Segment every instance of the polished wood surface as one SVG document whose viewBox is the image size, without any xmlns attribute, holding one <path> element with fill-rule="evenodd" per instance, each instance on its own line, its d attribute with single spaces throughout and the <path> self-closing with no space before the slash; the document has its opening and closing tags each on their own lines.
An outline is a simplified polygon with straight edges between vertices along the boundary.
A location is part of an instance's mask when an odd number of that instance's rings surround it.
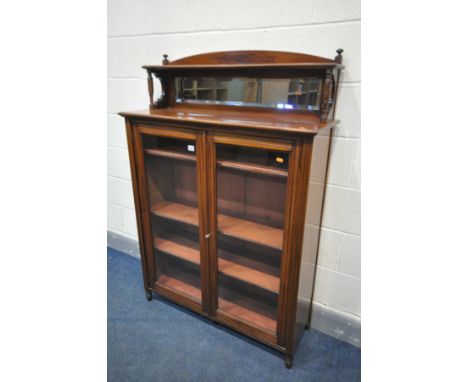
<svg viewBox="0 0 468 382">
<path fill-rule="evenodd" d="M 224 299 L 220 299 L 220 305 L 225 312 L 242 318 L 246 321 L 251 322 L 260 327 L 272 332 L 276 332 L 276 320 L 270 317 L 274 312 L 265 308 L 262 313 L 257 310 L 249 309 L 249 306 L 255 305 L 255 301 L 251 301 L 245 297 L 240 300 L 240 303 L 237 304 Z M 159 278 L 158 283 L 159 284 L 191 297 L 196 300 L 201 299 L 201 290 L 182 280 L 163 275 Z"/>
<path fill-rule="evenodd" d="M 142 67 L 148 72 L 148 91 L 150 99 L 150 109 L 172 107 L 176 106 L 176 97 L 175 77 L 238 77 L 261 78 L 316 78 L 323 82 L 322 86 L 325 91 L 321 91 L 320 109 L 307 112 L 311 114 L 319 115 L 321 121 L 325 122 L 334 118 L 329 118 L 330 110 L 334 108 L 336 92 L 329 90 L 327 81 L 331 77 L 331 82 L 335 84 L 335 78 L 339 78 L 339 73 L 344 67 L 341 63 L 343 49 L 337 49 L 338 56 L 333 59 L 293 52 L 267 51 L 228 51 L 207 53 L 183 58 L 170 62 L 165 54 L 162 65 L 146 65 Z M 153 88 L 152 77 L 153 73 L 160 80 L 162 89 L 160 98 L 154 103 L 153 99 Z"/>
<path fill-rule="evenodd" d="M 234 261 L 219 257 L 218 260 L 218 271 L 226 275 L 275 293 L 279 293 L 279 276 L 272 275 L 264 272 L 259 271 L 251 267 L 240 264 Z M 169 240 L 159 239 L 155 239 L 154 245 L 157 250 L 164 252 L 199 266 L 200 264 L 200 252 L 190 247 L 185 246 Z"/>
<path fill-rule="evenodd" d="M 187 283 L 175 278 L 163 275 L 158 279 L 158 283 L 165 286 L 176 290 L 193 298 L 197 300 L 201 300 L 201 290 Z"/>
<path fill-rule="evenodd" d="M 236 51 L 225 51 L 205 53 L 191 56 L 172 61 L 170 64 L 171 66 L 200 64 L 209 65 L 238 65 L 261 64 L 283 64 L 306 63 L 311 63 L 334 64 L 336 61 L 317 56 L 307 54 L 282 51 L 256 50 L 240 50 Z"/>
<path fill-rule="evenodd" d="M 151 211 L 154 215 L 173 220 L 196 226 L 198 226 L 199 222 L 198 213 L 199 215 L 198 209 L 196 208 L 181 204 L 172 202 L 161 202 L 157 204 L 152 206 Z"/>
<path fill-rule="evenodd" d="M 298 67 L 309 67 L 332 68 L 341 67 L 340 63 L 334 60 L 312 55 L 300 53 L 278 51 L 256 50 L 252 51 L 246 50 L 240 50 L 238 51 L 226 51 L 205 53 L 191 56 L 172 61 L 162 65 L 144 65 L 143 68 L 150 70 L 159 70 L 164 69 L 169 70 L 179 68 L 196 68 L 209 66 L 236 68 L 248 67 L 259 68 L 264 68 L 281 66 L 285 68 Z"/>
<path fill-rule="evenodd" d="M 245 240 L 250 242 L 259 244 L 278 249 L 282 249 L 283 235 L 283 230 L 249 221 L 240 219 L 234 217 L 218 214 L 218 226 L 219 232 L 225 235 Z"/>
<path fill-rule="evenodd" d="M 162 239 L 157 237 L 154 241 L 154 247 L 158 250 L 192 263 L 200 266 L 200 252 L 197 250 L 182 244 L 169 240 Z"/>
<path fill-rule="evenodd" d="M 224 312 L 242 318 L 244 321 L 252 323 L 274 333 L 276 332 L 277 322 L 275 318 L 276 314 L 274 310 L 264 307 L 260 310 L 258 302 L 252 300 L 247 297 L 243 296 L 240 299 L 237 295 L 235 299 L 239 303 L 233 303 L 232 301 L 222 298 L 219 299 L 219 308 Z M 249 308 L 249 306 L 254 306 L 254 308 Z"/>
<path fill-rule="evenodd" d="M 283 234 L 283 230 L 250 221 L 237 218 L 225 215 L 218 215 L 219 232 L 227 236 L 235 237 L 240 239 L 278 249 L 282 249 Z M 151 207 L 151 211 L 154 215 L 168 219 L 181 222 L 195 226 L 198 226 L 198 209 L 190 206 L 172 202 L 161 202 Z"/>
<path fill-rule="evenodd" d="M 196 161 L 196 156 L 194 155 L 183 153 L 173 151 L 157 149 L 144 149 L 145 153 L 151 155 L 169 158 L 177 159 L 181 160 Z"/>
<path fill-rule="evenodd" d="M 340 121 L 334 119 L 342 59 L 342 49 L 334 59 L 290 52 L 258 51 L 215 52 L 171 60 L 165 54 L 162 65 L 146 65 L 150 106 L 148 110 L 119 113 L 125 117 L 141 254 L 144 287 L 147 292 L 153 291 L 170 300 L 266 344 L 284 353 L 287 367 L 291 367 L 294 351 L 309 320 L 308 314 L 311 300 L 304 305 L 299 297 L 299 289 L 303 282 L 313 282 L 301 278 L 302 244 L 310 174 L 321 181 L 325 179 L 329 150 L 329 140 L 325 148 L 318 145 L 317 137 L 332 137 L 331 129 Z M 319 111 L 309 111 L 185 103 L 176 102 L 174 77 L 205 75 L 260 78 L 320 78 L 324 90 L 321 94 Z M 319 225 L 323 204 L 323 186 L 318 197 L 319 208 L 313 208 L 311 219 Z M 153 75 L 161 81 L 162 93 L 158 100 L 154 101 Z M 196 152 L 179 143 L 177 139 L 190 141 Z"/>
<path fill-rule="evenodd" d="M 324 200 L 327 181 L 329 161 L 332 139 L 331 130 L 318 135 L 314 141 L 310 155 L 311 170 L 307 173 L 312 174 L 315 185 L 314 190 L 314 197 L 315 201 L 310 211 L 310 217 L 316 226 L 322 226 L 324 207 Z M 298 289 L 304 291 L 303 293 L 310 295 L 310 299 L 306 300 L 298 298 L 296 310 L 296 323 L 294 333 L 294 342 L 292 346 L 295 348 L 299 345 L 302 334 L 304 330 L 310 327 L 312 308 L 312 301 L 315 283 L 311 285 L 308 277 L 300 274 L 298 280 Z M 320 240 L 323 230 L 319 230 L 317 239 L 309 241 L 309 248 L 310 254 L 309 261 L 313 264 L 317 264 L 317 260 L 320 246 Z M 316 272 L 316 268 L 315 266 L 313 277 L 315 280 Z M 305 220 L 305 213 L 303 216 L 298 217 Z M 306 150 L 311 150 L 307 146 Z"/>
<path fill-rule="evenodd" d="M 331 128 L 340 122 L 337 120 L 321 122 L 320 117 L 313 114 L 295 113 L 279 113 L 248 109 L 244 110 L 234 109 L 223 109 L 215 106 L 209 107 L 201 105 L 180 105 L 180 106 L 161 109 L 154 109 L 131 112 L 119 113 L 122 116 L 127 117 L 138 118 L 142 120 L 159 122 L 170 121 L 182 122 L 187 125 L 195 124 L 204 124 L 212 126 L 237 127 L 241 129 L 252 129 L 264 131 L 291 133 L 302 135 L 315 135 L 322 129 Z"/>
<path fill-rule="evenodd" d="M 265 63 L 231 64 L 216 64 L 217 69 L 239 70 L 246 69 L 271 69 L 269 68 L 286 70 L 297 69 L 312 69 L 335 68 L 344 68 L 335 62 L 328 63 L 326 62 L 322 63 L 318 62 L 306 62 L 302 63 L 274 63 L 273 64 Z M 196 69 L 206 69 L 207 64 L 178 64 L 176 65 L 147 65 L 143 66 L 144 69 L 160 73 L 163 72 L 175 72 L 183 70 Z M 200 73 L 199 71 L 195 73 Z"/>
<path fill-rule="evenodd" d="M 233 161 L 223 160 L 218 160 L 217 163 L 218 166 L 231 169 L 253 173 L 265 175 L 269 175 L 283 177 L 287 177 L 288 175 L 287 170 L 286 170 L 259 165 L 252 165 L 252 164 Z"/>
</svg>

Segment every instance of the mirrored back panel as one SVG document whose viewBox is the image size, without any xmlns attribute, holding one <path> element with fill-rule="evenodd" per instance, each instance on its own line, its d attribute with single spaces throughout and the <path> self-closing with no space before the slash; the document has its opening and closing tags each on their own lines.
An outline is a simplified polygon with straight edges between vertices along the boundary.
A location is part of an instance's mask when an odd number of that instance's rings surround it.
<svg viewBox="0 0 468 382">
<path fill-rule="evenodd" d="M 209 77 L 176 77 L 176 102 L 181 103 L 185 102 L 228 105 L 265 107 L 281 109 L 319 110 L 319 104 L 322 80 L 318 78 L 292 79 L 251 78 L 237 77 L 231 78 Z"/>
</svg>

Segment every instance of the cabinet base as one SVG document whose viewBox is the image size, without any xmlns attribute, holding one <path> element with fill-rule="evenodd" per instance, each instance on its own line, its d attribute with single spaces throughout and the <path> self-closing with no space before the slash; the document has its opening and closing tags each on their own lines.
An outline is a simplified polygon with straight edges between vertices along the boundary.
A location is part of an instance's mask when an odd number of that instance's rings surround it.
<svg viewBox="0 0 468 382">
<path fill-rule="evenodd" d="M 291 369 L 292 367 L 293 362 L 292 357 L 286 356 L 285 357 L 285 366 L 287 369 Z"/>
</svg>

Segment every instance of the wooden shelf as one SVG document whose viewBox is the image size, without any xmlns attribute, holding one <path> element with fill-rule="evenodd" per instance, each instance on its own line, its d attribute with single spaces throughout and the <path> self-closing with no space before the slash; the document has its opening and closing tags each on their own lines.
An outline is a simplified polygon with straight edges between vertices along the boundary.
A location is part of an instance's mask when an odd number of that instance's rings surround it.
<svg viewBox="0 0 468 382">
<path fill-rule="evenodd" d="M 287 132 L 302 135 L 314 135 L 323 129 L 327 129 L 336 125 L 340 121 L 336 120 L 320 121 L 320 116 L 309 111 L 284 111 L 250 110 L 247 108 L 241 112 L 239 107 L 221 108 L 218 105 L 212 106 L 189 104 L 183 104 L 172 107 L 157 109 L 147 109 L 133 112 L 119 113 L 120 116 L 137 118 L 161 123 L 161 121 L 174 121 L 191 124 L 196 123 L 213 126 L 235 127 L 239 127 L 243 129 L 251 129 L 267 131 L 274 131 Z"/>
<path fill-rule="evenodd" d="M 194 226 L 198 226 L 199 222 L 198 209 L 193 207 L 176 203 L 170 202 L 161 202 L 152 206 L 151 211 L 155 216 L 157 216 L 176 221 L 185 223 Z"/>
<path fill-rule="evenodd" d="M 272 332 L 276 332 L 277 321 L 263 311 L 257 311 L 219 297 L 218 302 L 219 309 L 225 312 L 240 318 Z M 165 275 L 161 275 L 156 283 L 158 283 L 191 297 L 197 300 L 201 300 L 201 290 L 181 280 Z M 236 300 L 240 303 L 250 302 L 248 298 L 243 297 Z"/>
<path fill-rule="evenodd" d="M 149 148 L 144 150 L 146 154 L 162 157 L 172 158 L 175 159 L 192 161 L 196 161 L 196 156 L 193 154 L 184 153 L 173 151 L 157 149 L 149 149 Z"/>
<path fill-rule="evenodd" d="M 218 160 L 217 165 L 221 167 L 259 174 L 265 175 L 269 175 L 283 177 L 289 176 L 287 170 L 268 166 L 239 162 L 234 161 L 222 160 Z"/>
<path fill-rule="evenodd" d="M 220 214 L 218 214 L 218 229 L 222 234 L 254 243 L 259 244 L 281 250 L 283 243 L 283 230 L 253 222 Z"/>
<path fill-rule="evenodd" d="M 275 333 L 277 328 L 277 322 L 275 318 L 277 312 L 273 308 L 265 306 L 262 304 L 247 297 L 228 292 L 227 290 L 223 290 L 223 295 L 230 294 L 229 300 L 219 297 L 218 300 L 218 309 L 229 314 L 240 318 L 245 321 L 252 323 L 262 328 Z"/>
<path fill-rule="evenodd" d="M 176 290 L 198 300 L 201 300 L 201 290 L 189 284 L 175 278 L 165 275 L 161 275 L 157 281 L 157 283 Z"/>
<path fill-rule="evenodd" d="M 200 255 L 199 251 L 181 244 L 168 240 L 158 238 L 154 240 L 154 247 L 158 250 L 176 257 L 195 264 L 200 265 Z"/>
<path fill-rule="evenodd" d="M 226 215 L 218 214 L 218 228 L 219 232 L 227 236 L 244 240 L 250 242 L 281 250 L 283 243 L 283 230 L 278 228 L 268 226 L 242 219 L 231 217 Z M 172 202 L 162 202 L 152 206 L 151 211 L 154 215 L 196 226 L 199 224 L 198 209 L 193 207 Z"/>
<path fill-rule="evenodd" d="M 249 283 L 275 293 L 278 294 L 280 282 L 278 277 L 247 267 L 225 259 L 218 257 L 218 271 L 226 275 L 244 282 Z"/>
<path fill-rule="evenodd" d="M 280 284 L 279 277 L 254 269 L 220 257 L 218 257 L 218 271 L 225 275 L 236 279 L 259 287 L 277 294 L 279 293 L 279 286 Z M 161 251 L 194 264 L 200 265 L 200 252 L 191 248 L 168 240 L 160 239 L 154 239 L 154 247 Z"/>
</svg>

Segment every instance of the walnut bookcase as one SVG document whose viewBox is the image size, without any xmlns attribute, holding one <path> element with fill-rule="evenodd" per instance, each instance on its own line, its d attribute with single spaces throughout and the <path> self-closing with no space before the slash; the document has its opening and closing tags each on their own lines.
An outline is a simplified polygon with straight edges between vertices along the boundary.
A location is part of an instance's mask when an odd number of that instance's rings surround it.
<svg viewBox="0 0 468 382">
<path fill-rule="evenodd" d="M 318 237 L 312 240 L 312 253 L 307 255 L 308 266 L 301 262 L 306 209 L 314 226 L 320 228 L 332 127 L 339 121 L 334 120 L 334 110 L 342 58 L 342 49 L 334 59 L 296 53 L 267 51 L 236 51 L 201 54 L 170 62 L 165 54 L 163 65 L 142 67 L 148 72 L 149 109 L 141 111 L 119 113 L 125 118 L 137 219 L 144 284 L 147 299 L 151 301 L 153 292 L 268 345 L 284 353 L 286 366 L 291 368 L 293 355 L 303 332 L 309 325 L 314 269 L 309 266 L 316 263 Z M 154 76 L 161 81 L 162 95 L 158 100 L 153 100 Z M 313 200 L 307 205 L 309 183 Z M 310 299 L 299 299 L 299 291 Z"/>
</svg>

